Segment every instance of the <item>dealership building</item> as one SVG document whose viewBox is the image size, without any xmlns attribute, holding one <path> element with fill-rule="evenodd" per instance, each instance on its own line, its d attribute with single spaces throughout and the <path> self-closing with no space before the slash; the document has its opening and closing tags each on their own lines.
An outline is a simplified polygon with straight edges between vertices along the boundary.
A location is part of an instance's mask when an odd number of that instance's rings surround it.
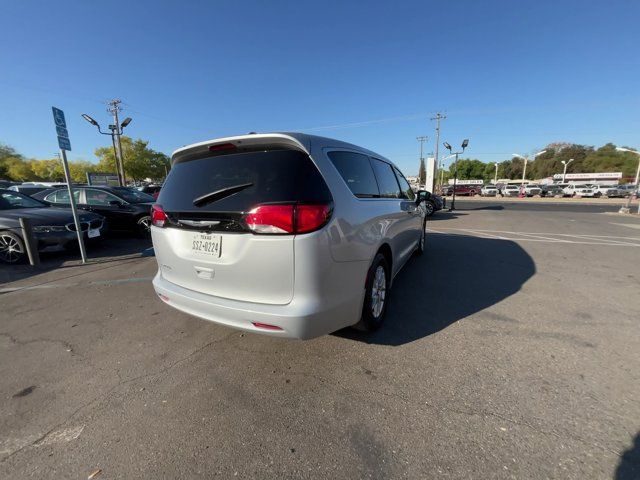
<svg viewBox="0 0 640 480">
<path fill-rule="evenodd" d="M 622 178 L 622 172 L 603 172 L 601 173 L 569 173 L 564 176 L 564 183 L 609 184 L 618 184 Z M 563 173 L 553 175 L 553 182 L 558 183 L 563 182 Z"/>
</svg>

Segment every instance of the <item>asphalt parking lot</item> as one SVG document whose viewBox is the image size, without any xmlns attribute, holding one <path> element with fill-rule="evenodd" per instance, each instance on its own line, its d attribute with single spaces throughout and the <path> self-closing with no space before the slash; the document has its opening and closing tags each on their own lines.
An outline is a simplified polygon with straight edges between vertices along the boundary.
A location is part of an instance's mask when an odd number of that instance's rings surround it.
<svg viewBox="0 0 640 480">
<path fill-rule="evenodd" d="M 100 469 L 100 478 L 483 478 L 640 479 L 640 219 L 612 214 L 616 207 L 508 204 L 459 200 L 457 212 L 439 212 L 429 223 L 427 255 L 412 260 L 395 280 L 385 328 L 370 336 L 347 330 L 304 343 L 241 333 L 181 314 L 158 301 L 149 282 L 157 269 L 144 241 L 122 239 L 118 246 L 99 251 L 100 261 L 81 267 L 69 257 L 46 257 L 42 270 L 0 268 L 0 478 L 85 478 Z"/>
</svg>

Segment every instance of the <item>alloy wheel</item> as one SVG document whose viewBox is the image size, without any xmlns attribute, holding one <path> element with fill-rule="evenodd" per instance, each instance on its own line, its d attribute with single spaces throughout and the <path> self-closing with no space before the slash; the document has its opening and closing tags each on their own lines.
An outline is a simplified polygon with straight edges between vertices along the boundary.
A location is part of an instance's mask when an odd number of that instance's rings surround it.
<svg viewBox="0 0 640 480">
<path fill-rule="evenodd" d="M 14 263 L 20 260 L 24 253 L 23 249 L 18 240 L 11 236 L 4 234 L 0 234 L 0 257 L 4 262 L 9 263 Z"/>
<path fill-rule="evenodd" d="M 374 318 L 378 318 L 383 311 L 386 293 L 386 274 L 383 266 L 379 265 L 376 270 L 372 286 L 371 303 L 371 308 Z"/>
</svg>

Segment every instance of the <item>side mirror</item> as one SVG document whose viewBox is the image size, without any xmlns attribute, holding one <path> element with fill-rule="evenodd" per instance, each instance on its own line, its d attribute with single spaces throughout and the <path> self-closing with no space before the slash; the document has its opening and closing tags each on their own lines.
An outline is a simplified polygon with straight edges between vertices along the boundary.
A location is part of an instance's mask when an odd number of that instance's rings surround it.
<svg viewBox="0 0 640 480">
<path fill-rule="evenodd" d="M 416 195 L 416 204 L 418 205 L 424 201 L 426 201 L 430 199 L 432 194 L 428 191 L 424 190 L 418 190 L 418 191 Z"/>
<path fill-rule="evenodd" d="M 109 200 L 109 205 L 113 206 L 122 207 L 123 205 L 124 204 L 120 201 L 116 200 L 111 200 L 110 202 Z"/>
</svg>

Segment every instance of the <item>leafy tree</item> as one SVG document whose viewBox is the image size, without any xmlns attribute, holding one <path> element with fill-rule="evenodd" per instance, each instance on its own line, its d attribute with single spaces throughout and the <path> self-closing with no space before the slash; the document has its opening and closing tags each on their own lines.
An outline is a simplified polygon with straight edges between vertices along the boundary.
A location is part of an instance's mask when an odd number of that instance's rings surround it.
<svg viewBox="0 0 640 480">
<path fill-rule="evenodd" d="M 140 139 L 134 140 L 129 137 L 123 136 L 121 140 L 124 163 L 125 174 L 127 178 L 137 181 L 147 178 L 158 179 L 165 177 L 165 167 L 168 168 L 169 164 L 168 156 L 147 147 L 149 142 Z M 117 172 L 114 153 L 112 147 L 102 147 L 95 150 L 95 154 L 99 160 L 96 170 L 102 172 L 114 173 Z"/>
<path fill-rule="evenodd" d="M 614 172 L 622 172 L 623 176 L 627 177 L 631 177 L 635 176 L 638 163 L 638 155 L 627 152 L 617 152 L 615 144 L 608 143 L 596 150 L 592 149 L 584 160 L 584 168 L 589 171 Z"/>
<path fill-rule="evenodd" d="M 459 159 L 457 163 L 458 179 L 480 179 L 484 178 L 485 163 L 475 159 Z M 456 165 L 454 161 L 449 168 L 450 174 L 451 176 L 455 175 Z"/>
<path fill-rule="evenodd" d="M 46 159 L 44 160 L 34 160 L 30 162 L 30 168 L 38 180 L 49 181 L 64 181 L 64 173 L 62 163 L 59 159 Z"/>
</svg>

